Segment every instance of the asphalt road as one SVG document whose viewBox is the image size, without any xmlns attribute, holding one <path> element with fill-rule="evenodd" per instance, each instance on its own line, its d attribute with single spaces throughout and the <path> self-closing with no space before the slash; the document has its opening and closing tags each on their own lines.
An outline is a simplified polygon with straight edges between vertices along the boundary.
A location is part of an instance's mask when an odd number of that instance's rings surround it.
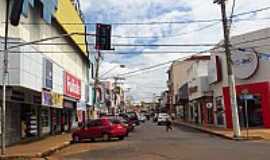
<svg viewBox="0 0 270 160">
<path fill-rule="evenodd" d="M 72 160 L 266 160 L 270 159 L 270 142 L 260 141 L 239 142 L 228 140 L 213 136 L 191 129 L 180 126 L 175 126 L 172 132 L 167 133 L 164 126 L 158 126 L 150 122 L 148 122 L 136 128 L 136 131 L 123 141 L 116 140 L 111 142 L 87 142 L 73 145 L 57 153 L 48 159 L 57 160 L 57 159 Z"/>
</svg>

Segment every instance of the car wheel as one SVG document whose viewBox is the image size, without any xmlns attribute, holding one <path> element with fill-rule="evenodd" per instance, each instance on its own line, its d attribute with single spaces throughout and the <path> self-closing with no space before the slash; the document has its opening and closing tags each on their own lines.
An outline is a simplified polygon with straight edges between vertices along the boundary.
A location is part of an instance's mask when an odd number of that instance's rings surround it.
<svg viewBox="0 0 270 160">
<path fill-rule="evenodd" d="M 161 125 L 158 121 L 157 125 Z"/>
<path fill-rule="evenodd" d="M 80 141 L 79 135 L 78 137 L 77 135 L 73 137 L 73 143 L 79 143 Z"/>
<path fill-rule="evenodd" d="M 123 139 L 126 137 L 122 136 L 118 138 L 121 140 L 125 140 Z"/>
<path fill-rule="evenodd" d="M 109 134 L 105 133 L 104 135 L 103 133 L 103 139 L 102 137 L 103 141 L 109 141 L 110 139 L 110 138 Z"/>
</svg>

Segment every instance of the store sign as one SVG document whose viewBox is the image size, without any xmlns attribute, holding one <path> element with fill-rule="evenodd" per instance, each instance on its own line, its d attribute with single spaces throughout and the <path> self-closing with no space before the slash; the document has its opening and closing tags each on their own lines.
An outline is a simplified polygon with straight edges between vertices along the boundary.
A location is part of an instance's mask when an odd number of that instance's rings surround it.
<svg viewBox="0 0 270 160">
<path fill-rule="evenodd" d="M 76 99 L 80 99 L 81 97 L 81 81 L 79 79 L 72 75 L 66 72 L 65 71 L 64 77 L 65 75 L 64 82 L 64 93 L 65 95 Z"/>
<path fill-rule="evenodd" d="M 214 55 L 211 55 L 211 57 L 210 61 L 208 65 L 208 80 L 209 84 L 216 83 L 222 80 L 222 77 L 221 64 L 218 56 Z"/>
<path fill-rule="evenodd" d="M 47 59 L 45 57 L 43 60 L 43 88 L 50 89 L 54 88 L 53 87 L 53 63 Z"/>
<path fill-rule="evenodd" d="M 47 91 L 42 91 L 42 105 L 48 106 L 52 106 L 52 96 L 51 92 Z"/>
<path fill-rule="evenodd" d="M 56 93 L 52 93 L 52 106 L 56 108 L 63 108 L 63 95 Z"/>
<path fill-rule="evenodd" d="M 236 77 L 236 78 L 241 79 L 247 79 L 253 76 L 256 72 L 258 68 L 259 64 L 259 60 L 257 54 L 253 52 L 240 52 L 232 54 L 231 58 L 233 63 L 233 71 Z"/>
<path fill-rule="evenodd" d="M 46 23 L 51 24 L 52 18 L 54 15 L 57 9 L 58 4 L 58 0 L 39 0 L 43 7 L 42 8 L 42 17 Z M 35 0 L 24 0 L 23 8 L 22 13 L 25 17 L 28 17 L 29 9 L 29 4 L 32 8 L 36 7 L 35 5 L 35 3 L 36 5 Z"/>
</svg>

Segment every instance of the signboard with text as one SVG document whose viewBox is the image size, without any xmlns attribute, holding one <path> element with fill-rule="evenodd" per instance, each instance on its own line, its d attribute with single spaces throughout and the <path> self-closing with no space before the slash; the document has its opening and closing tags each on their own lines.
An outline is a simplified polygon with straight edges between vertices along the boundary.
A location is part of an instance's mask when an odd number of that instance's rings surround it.
<svg viewBox="0 0 270 160">
<path fill-rule="evenodd" d="M 80 99 L 81 97 L 81 81 L 79 79 L 72 75 L 66 72 L 64 74 L 64 94 L 69 97 L 75 98 L 76 99 Z"/>
</svg>

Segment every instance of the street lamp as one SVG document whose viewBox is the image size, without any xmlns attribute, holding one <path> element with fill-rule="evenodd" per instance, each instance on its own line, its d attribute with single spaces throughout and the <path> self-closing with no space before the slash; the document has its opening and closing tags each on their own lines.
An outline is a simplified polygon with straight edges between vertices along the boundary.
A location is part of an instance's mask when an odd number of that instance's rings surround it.
<svg viewBox="0 0 270 160">
<path fill-rule="evenodd" d="M 121 68 L 125 68 L 126 66 L 122 64 L 118 65 L 117 65 L 113 67 L 101 75 L 100 77 L 103 77 L 114 70 L 119 67 Z"/>
</svg>

